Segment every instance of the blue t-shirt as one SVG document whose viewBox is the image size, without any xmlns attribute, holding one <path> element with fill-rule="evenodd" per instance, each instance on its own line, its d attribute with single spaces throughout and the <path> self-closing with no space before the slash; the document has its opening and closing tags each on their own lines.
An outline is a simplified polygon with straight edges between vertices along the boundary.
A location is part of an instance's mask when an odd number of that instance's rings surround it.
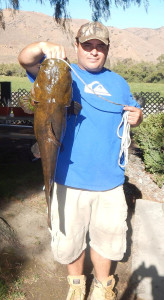
<svg viewBox="0 0 164 300">
<path fill-rule="evenodd" d="M 139 107 L 137 103 L 132 97 L 128 84 L 121 76 L 105 68 L 100 73 L 94 73 L 80 69 L 77 65 L 73 64 L 71 66 L 84 82 L 82 82 L 72 71 L 73 85 L 73 101 L 77 101 L 81 104 L 82 108 L 78 116 L 72 115 L 67 117 L 67 126 L 60 153 L 58 159 L 55 177 L 55 181 L 60 184 L 76 188 L 98 191 L 102 191 L 111 189 L 124 183 L 124 169 L 118 165 L 118 161 L 121 143 L 120 139 L 117 135 L 117 129 L 121 121 L 123 113 L 123 106 L 112 104 L 95 95 L 95 93 L 107 99 L 116 103 Z M 119 133 L 122 134 L 122 127 Z"/>
</svg>

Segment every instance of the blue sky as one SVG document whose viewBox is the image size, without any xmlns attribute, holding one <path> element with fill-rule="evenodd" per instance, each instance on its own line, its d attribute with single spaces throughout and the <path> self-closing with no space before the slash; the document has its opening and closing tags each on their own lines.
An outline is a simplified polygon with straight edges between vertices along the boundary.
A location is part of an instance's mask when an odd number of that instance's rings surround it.
<svg viewBox="0 0 164 300">
<path fill-rule="evenodd" d="M 108 26 L 112 26 L 123 29 L 123 28 L 134 27 L 157 28 L 164 26 L 164 0 L 149 0 L 148 13 L 146 11 L 143 4 L 139 7 L 133 4 L 130 8 L 124 10 L 121 7 L 117 8 L 113 5 L 111 11 L 111 16 L 106 23 L 102 18 L 101 22 Z M 72 18 L 86 19 L 91 20 L 91 16 L 92 14 L 91 10 L 89 6 L 89 1 L 83 0 L 69 0 L 68 10 L 70 13 Z M 20 9 L 23 10 L 30 11 L 41 12 L 48 15 L 53 15 L 53 7 L 51 7 L 49 0 L 43 0 L 43 3 L 47 3 L 42 5 L 36 0 L 20 0 Z"/>
</svg>

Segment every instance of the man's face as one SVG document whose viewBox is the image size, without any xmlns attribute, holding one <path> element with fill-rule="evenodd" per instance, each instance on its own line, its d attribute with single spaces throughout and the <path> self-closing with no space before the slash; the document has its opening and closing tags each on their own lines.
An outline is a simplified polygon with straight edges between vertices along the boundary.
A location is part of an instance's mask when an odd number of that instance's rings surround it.
<svg viewBox="0 0 164 300">
<path fill-rule="evenodd" d="M 97 39 L 93 39 L 83 43 L 75 44 L 77 51 L 78 64 L 81 69 L 86 70 L 92 72 L 100 72 L 103 67 L 105 63 L 107 56 L 109 48 L 109 46 L 108 46 L 101 41 Z"/>
</svg>

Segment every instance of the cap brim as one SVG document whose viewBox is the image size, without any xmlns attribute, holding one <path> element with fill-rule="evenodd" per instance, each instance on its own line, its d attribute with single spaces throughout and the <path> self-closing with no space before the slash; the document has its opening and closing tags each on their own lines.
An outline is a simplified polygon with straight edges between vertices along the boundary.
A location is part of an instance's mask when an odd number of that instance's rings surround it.
<svg viewBox="0 0 164 300">
<path fill-rule="evenodd" d="M 98 37 L 94 35 L 87 37 L 80 37 L 78 38 L 80 43 L 83 43 L 90 40 L 95 39 L 102 41 L 104 44 L 108 45 L 109 44 L 109 40 L 104 38 Z"/>
</svg>

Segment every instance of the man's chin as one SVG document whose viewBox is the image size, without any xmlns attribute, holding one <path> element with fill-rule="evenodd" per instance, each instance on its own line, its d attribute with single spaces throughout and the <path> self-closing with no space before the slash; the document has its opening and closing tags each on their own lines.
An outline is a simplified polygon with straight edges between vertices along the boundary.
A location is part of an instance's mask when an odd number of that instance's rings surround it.
<svg viewBox="0 0 164 300">
<path fill-rule="evenodd" d="M 90 72 L 100 72 L 101 71 L 103 67 L 101 66 L 95 66 L 91 64 L 92 65 L 87 66 L 86 70 Z"/>
</svg>

